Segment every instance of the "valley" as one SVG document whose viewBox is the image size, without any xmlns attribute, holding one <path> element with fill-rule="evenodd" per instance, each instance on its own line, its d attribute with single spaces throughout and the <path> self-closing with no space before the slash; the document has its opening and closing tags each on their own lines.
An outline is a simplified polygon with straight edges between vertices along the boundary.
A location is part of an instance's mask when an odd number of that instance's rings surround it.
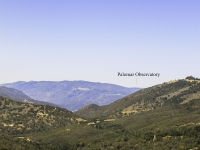
<svg viewBox="0 0 200 150">
<path fill-rule="evenodd" d="M 143 89 L 116 101 L 108 105 L 103 106 L 99 106 L 95 104 L 91 104 L 73 113 L 65 109 L 53 106 L 32 104 L 15 101 L 8 98 L 1 97 L 0 110 L 1 114 L 0 137 L 0 149 L 37 149 L 39 150 L 52 149 L 66 150 L 64 149 L 75 150 L 88 150 L 92 149 L 97 150 L 114 150 L 119 149 L 124 150 L 131 149 L 135 150 L 154 149 L 178 149 L 182 150 L 193 149 L 191 150 L 199 149 L 200 137 L 200 94 L 200 79 L 188 77 L 185 79 L 175 80 Z"/>
<path fill-rule="evenodd" d="M 141 89 L 142 88 L 129 88 L 116 85 L 112 84 L 94 82 L 82 81 L 62 81 L 58 82 L 48 81 L 34 81 L 26 82 L 20 81 L 14 83 L 4 84 L 2 85 L 9 88 L 13 88 L 19 90 L 23 92 L 30 97 L 35 100 L 52 103 L 63 108 L 65 108 L 71 111 L 75 111 L 89 104 L 93 103 L 101 106 L 109 104 L 115 101 L 116 100 L 133 93 Z"/>
</svg>

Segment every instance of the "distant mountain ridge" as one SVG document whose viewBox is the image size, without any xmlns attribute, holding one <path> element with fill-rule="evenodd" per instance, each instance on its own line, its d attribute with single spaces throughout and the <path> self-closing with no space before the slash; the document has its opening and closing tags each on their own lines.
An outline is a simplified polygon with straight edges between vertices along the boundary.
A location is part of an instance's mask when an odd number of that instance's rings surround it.
<svg viewBox="0 0 200 150">
<path fill-rule="evenodd" d="M 19 82 L 4 84 L 3 85 L 7 87 L 14 88 L 18 90 L 23 91 L 25 94 L 34 99 L 43 101 L 53 103 L 59 106 L 67 109 L 73 111 L 78 110 L 83 107 L 88 105 L 89 104 L 93 103 L 101 106 L 109 104 L 119 99 L 135 92 L 141 89 L 142 88 L 129 88 L 116 85 L 112 84 L 94 82 L 82 81 L 62 81 L 58 82 L 48 81 L 32 81 L 28 82 L 20 81 Z"/>
<path fill-rule="evenodd" d="M 30 100 L 32 99 L 21 91 L 17 90 L 13 88 L 9 88 L 4 86 L 0 86 L 0 96 L 1 96 L 17 100 L 22 101 L 26 99 L 26 100 Z"/>
<path fill-rule="evenodd" d="M 35 100 L 31 98 L 21 91 L 18 90 L 13 88 L 9 88 L 4 86 L 0 86 L 0 96 L 1 96 L 15 100 L 22 102 L 37 104 L 41 105 L 45 105 L 56 106 L 56 105 L 51 103 L 40 101 Z"/>
</svg>

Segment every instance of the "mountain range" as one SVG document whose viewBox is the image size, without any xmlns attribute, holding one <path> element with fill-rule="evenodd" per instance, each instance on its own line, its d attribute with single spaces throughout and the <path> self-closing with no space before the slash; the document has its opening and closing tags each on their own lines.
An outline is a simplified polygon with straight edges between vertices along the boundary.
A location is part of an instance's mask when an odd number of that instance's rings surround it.
<svg viewBox="0 0 200 150">
<path fill-rule="evenodd" d="M 19 81 L 19 82 L 4 84 L 2 85 L 4 86 L 22 91 L 23 92 L 31 98 L 40 101 L 49 102 L 72 111 L 79 110 L 79 109 L 92 103 L 99 105 L 106 105 L 111 103 L 119 99 L 128 95 L 141 89 L 142 88 L 129 88 L 116 85 L 112 84 L 101 83 L 82 81 L 62 81 L 58 82 L 46 81 L 33 81 L 27 82 Z"/>
<path fill-rule="evenodd" d="M 200 150 L 200 79 L 196 78 L 190 76 L 184 79 L 174 80 L 150 87 L 141 90 L 124 97 L 107 105 L 99 106 L 96 104 L 91 104 L 73 113 L 65 109 L 53 106 L 37 105 L 22 102 L 18 102 L 4 97 L 0 97 L 0 149 L 13 150 L 56 150 L 76 150 L 111 150 L 109 149 L 118 150 L 153 150 L 157 149 L 176 150 Z"/>
<path fill-rule="evenodd" d="M 0 96 L 1 96 L 15 100 L 22 102 L 33 103 L 31 104 L 45 105 L 56 106 L 55 104 L 47 102 L 42 101 L 38 101 L 31 98 L 21 91 L 17 90 L 13 88 L 9 88 L 4 86 L 0 86 Z"/>
</svg>

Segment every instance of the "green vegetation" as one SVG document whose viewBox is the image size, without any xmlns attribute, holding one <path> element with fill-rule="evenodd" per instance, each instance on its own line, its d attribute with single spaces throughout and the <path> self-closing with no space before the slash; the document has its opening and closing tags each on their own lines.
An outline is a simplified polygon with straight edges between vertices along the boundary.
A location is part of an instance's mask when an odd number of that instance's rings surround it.
<svg viewBox="0 0 200 150">
<path fill-rule="evenodd" d="M 0 97 L 0 123 L 1 121 L 0 127 L 0 131 L 3 133 L 10 134 L 8 135 L 23 134 L 37 132 L 43 131 L 59 127 L 67 126 L 67 125 L 75 123 L 76 119 L 74 118 L 78 117 L 71 112 L 66 110 L 67 109 L 62 109 L 58 107 L 56 107 L 45 105 L 37 105 L 15 101 L 2 97 Z"/>
<path fill-rule="evenodd" d="M 96 107 L 88 107 L 83 108 L 76 112 L 75 113 L 80 116 L 87 118 L 94 118 L 103 116 L 108 117 L 122 117 L 122 116 L 141 112 L 144 111 L 154 110 L 165 105 L 170 105 L 175 104 L 186 103 L 190 101 L 190 100 L 197 99 L 200 97 L 200 80 L 192 80 L 185 79 L 181 80 L 178 80 L 172 81 L 158 85 L 148 88 L 141 90 L 126 97 L 116 101 L 109 105 Z"/>
<path fill-rule="evenodd" d="M 119 150 L 127 150 L 131 149 L 136 150 L 170 150 L 175 149 L 177 150 L 200 149 L 200 83 L 198 79 L 190 78 L 172 81 L 151 87 L 137 92 L 131 95 L 117 101 L 109 105 L 105 106 L 90 105 L 79 111 L 82 116 L 87 116 L 87 120 L 82 119 L 71 112 L 57 107 L 37 105 L 17 102 L 1 97 L 0 100 L 0 122 L 3 124 L 0 124 L 0 149 L 9 150 L 27 149 L 32 150 L 92 150 Z"/>
</svg>

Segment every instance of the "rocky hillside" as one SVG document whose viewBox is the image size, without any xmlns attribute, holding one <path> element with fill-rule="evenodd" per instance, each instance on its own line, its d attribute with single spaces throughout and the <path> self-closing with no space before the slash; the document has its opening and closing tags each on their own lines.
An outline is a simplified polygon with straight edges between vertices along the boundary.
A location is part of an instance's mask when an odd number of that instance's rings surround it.
<svg viewBox="0 0 200 150">
<path fill-rule="evenodd" d="M 73 111 L 78 110 L 83 107 L 89 104 L 93 103 L 99 105 L 104 105 L 109 104 L 119 99 L 137 91 L 141 89 L 139 88 L 128 88 L 112 84 L 98 83 L 82 81 L 64 81 L 58 82 L 42 81 L 38 82 L 34 81 L 28 82 L 24 82 L 20 81 L 22 82 L 8 83 L 10 84 L 4 84 L 4 86 L 17 89 L 18 90 L 22 91 L 30 97 L 36 100 L 39 100 L 47 102 L 53 103 L 59 106 L 67 109 Z"/>
<path fill-rule="evenodd" d="M 71 112 L 65 109 L 62 109 L 58 107 L 56 107 L 45 105 L 36 105 L 29 103 L 25 103 L 12 100 L 4 97 L 0 97 L 0 132 L 10 134 L 28 133 L 33 132 L 37 132 L 60 127 L 69 125 L 77 122 L 76 120 L 77 116 Z"/>
</svg>

